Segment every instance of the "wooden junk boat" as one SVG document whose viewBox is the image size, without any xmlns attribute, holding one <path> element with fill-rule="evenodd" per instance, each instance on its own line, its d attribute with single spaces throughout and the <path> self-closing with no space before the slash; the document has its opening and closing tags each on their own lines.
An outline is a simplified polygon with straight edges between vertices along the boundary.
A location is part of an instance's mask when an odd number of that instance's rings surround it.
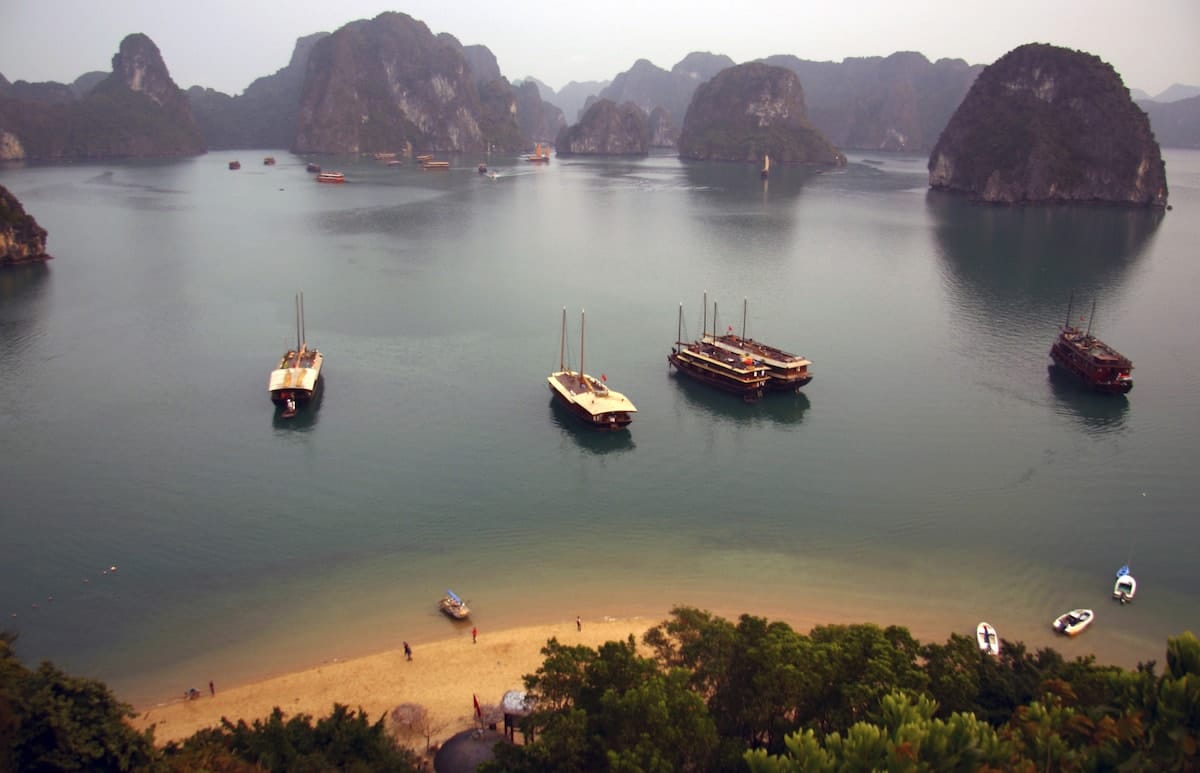
<svg viewBox="0 0 1200 773">
<path fill-rule="evenodd" d="M 345 178 L 344 173 L 337 171 L 320 171 L 316 177 L 316 181 L 320 183 L 327 183 L 340 184 L 345 182 Z"/>
<path fill-rule="evenodd" d="M 1094 301 L 1086 332 L 1071 324 L 1071 306 L 1069 302 L 1066 321 L 1050 350 L 1050 357 L 1059 367 L 1073 374 L 1094 390 L 1105 393 L 1122 394 L 1130 392 L 1133 387 L 1131 373 L 1133 366 L 1130 360 L 1102 341 L 1091 335 L 1091 325 L 1095 307 Z"/>
<path fill-rule="evenodd" d="M 700 340 L 688 343 L 682 340 L 682 323 L 683 307 L 680 303 L 678 328 L 675 345 L 668 357 L 669 367 L 674 367 L 678 372 L 696 380 L 724 391 L 741 396 L 744 401 L 753 402 L 761 399 L 769 379 L 766 367 L 747 354 L 739 354 L 719 346 L 703 335 Z"/>
<path fill-rule="evenodd" d="M 547 377 L 550 390 L 556 401 L 588 426 L 601 431 L 615 431 L 625 429 L 633 421 L 631 416 L 637 409 L 626 396 L 607 387 L 605 374 L 598 379 L 585 373 L 583 367 L 584 316 L 581 311 L 580 369 L 572 372 L 565 366 L 566 312 L 564 307 L 563 312 L 559 369 Z"/>
<path fill-rule="evenodd" d="M 549 146 L 545 146 L 540 143 L 536 143 L 534 153 L 524 156 L 524 160 L 528 162 L 549 162 L 551 157 Z"/>
<path fill-rule="evenodd" d="M 296 295 L 297 347 L 286 352 L 270 375 L 268 388 L 272 401 L 282 409 L 281 417 L 286 419 L 295 416 L 301 405 L 310 401 L 319 389 L 323 356 L 317 349 L 308 349 L 304 332 L 303 293 Z"/>
<path fill-rule="evenodd" d="M 466 619 L 470 613 L 469 608 L 465 601 L 458 596 L 451 590 L 447 589 L 446 594 L 439 602 L 439 608 L 443 613 L 452 618 L 458 620 Z"/>
<path fill-rule="evenodd" d="M 745 336 L 747 303 L 744 299 L 743 311 L 742 332 L 740 336 L 733 333 L 733 328 L 729 327 L 725 335 L 716 335 L 716 307 L 714 303 L 714 322 L 712 335 L 704 334 L 701 339 L 733 354 L 753 359 L 756 363 L 766 367 L 768 378 L 765 388 L 769 391 L 796 391 L 808 384 L 812 379 L 812 374 L 809 369 L 812 363 L 804 357 L 786 352 Z"/>
<path fill-rule="evenodd" d="M 229 170 L 239 170 L 241 167 L 240 161 L 235 160 L 229 162 L 228 165 Z"/>
</svg>

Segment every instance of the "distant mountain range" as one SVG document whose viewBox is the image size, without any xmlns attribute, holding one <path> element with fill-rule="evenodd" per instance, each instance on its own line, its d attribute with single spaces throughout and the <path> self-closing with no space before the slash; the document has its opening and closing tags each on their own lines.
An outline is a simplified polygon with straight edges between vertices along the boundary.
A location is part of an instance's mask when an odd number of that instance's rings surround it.
<svg viewBox="0 0 1200 773">
<path fill-rule="evenodd" d="M 237 97 L 194 85 L 185 93 L 176 88 L 150 39 L 137 34 L 128 55 L 156 74 L 154 89 L 146 90 L 140 80 L 117 74 L 117 56 L 113 73 L 86 73 L 70 84 L 9 82 L 0 74 L 0 158 L 58 159 L 198 153 L 206 148 L 287 147 L 298 152 L 353 153 L 415 148 L 449 152 L 514 151 L 548 142 L 598 100 L 634 105 L 652 117 L 652 143 L 671 143 L 677 137 L 697 88 L 738 63 L 725 55 L 694 51 L 667 71 L 642 58 L 610 81 L 571 82 L 557 93 L 533 77 L 510 83 L 491 51 L 482 45 L 463 46 L 451 34 L 432 34 L 425 24 L 402 13 L 388 13 L 299 39 L 286 67 L 256 80 Z M 957 59 L 930 61 L 915 51 L 821 63 L 782 53 L 755 61 L 792 70 L 800 79 L 809 122 L 841 150 L 929 152 L 983 67 Z M 1138 98 L 1161 145 L 1200 148 L 1200 87 L 1175 85 L 1152 99 Z"/>
</svg>

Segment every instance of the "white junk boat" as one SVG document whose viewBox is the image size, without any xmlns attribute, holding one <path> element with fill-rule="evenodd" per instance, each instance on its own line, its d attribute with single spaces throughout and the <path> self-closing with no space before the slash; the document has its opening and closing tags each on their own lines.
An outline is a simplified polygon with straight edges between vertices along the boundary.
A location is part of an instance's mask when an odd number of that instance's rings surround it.
<svg viewBox="0 0 1200 773">
<path fill-rule="evenodd" d="M 631 414 L 638 410 L 625 395 L 608 388 L 604 374 L 598 379 L 583 372 L 583 333 L 584 317 L 581 311 L 580 371 L 570 371 L 565 364 L 566 308 L 563 312 L 559 370 L 550 374 L 547 379 L 550 390 L 556 400 L 589 427 L 603 431 L 614 431 L 626 429 L 632 421 Z"/>
<path fill-rule="evenodd" d="M 1091 624 L 1094 619 L 1094 612 L 1090 609 L 1076 609 L 1059 616 L 1053 623 L 1054 630 L 1069 636 L 1074 636 L 1078 634 Z"/>
<path fill-rule="evenodd" d="M 296 295 L 297 343 L 296 349 L 287 351 L 270 374 L 268 387 L 272 401 L 283 409 L 281 418 L 290 418 L 296 415 L 300 404 L 311 400 L 319 387 L 323 356 L 316 348 L 308 349 L 304 329 L 303 293 Z"/>
</svg>

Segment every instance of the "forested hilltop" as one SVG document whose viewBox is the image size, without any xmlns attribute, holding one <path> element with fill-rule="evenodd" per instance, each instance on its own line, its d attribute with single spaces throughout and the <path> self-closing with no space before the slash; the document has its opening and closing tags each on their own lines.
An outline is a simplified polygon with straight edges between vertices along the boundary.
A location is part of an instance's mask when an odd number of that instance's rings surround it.
<svg viewBox="0 0 1200 773">
<path fill-rule="evenodd" d="M 1091 657 L 1068 660 L 1050 648 L 1029 652 L 1021 642 L 1004 641 L 998 658 L 981 653 L 974 639 L 953 634 L 944 644 L 921 644 L 902 626 L 824 625 L 802 635 L 783 623 L 744 614 L 736 623 L 686 606 L 646 633 L 642 641 L 609 642 L 596 649 L 547 641 L 542 667 L 524 679 L 534 710 L 522 721 L 526 745 L 498 744 L 484 771 L 715 771 L 964 770 L 987 771 L 1200 771 L 1200 643 L 1191 631 L 1167 640 L 1165 672 L 1159 674 L 1153 661 L 1129 670 L 1097 664 Z M 0 637 L 0 770 L 66 770 L 174 771 L 417 770 L 423 761 L 389 735 L 385 722 L 336 704 L 327 718 L 286 717 L 278 708 L 271 717 L 222 725 L 161 749 L 125 722 L 132 712 L 99 681 L 71 677 L 47 662 L 33 672 L 17 662 L 10 635 Z"/>
</svg>

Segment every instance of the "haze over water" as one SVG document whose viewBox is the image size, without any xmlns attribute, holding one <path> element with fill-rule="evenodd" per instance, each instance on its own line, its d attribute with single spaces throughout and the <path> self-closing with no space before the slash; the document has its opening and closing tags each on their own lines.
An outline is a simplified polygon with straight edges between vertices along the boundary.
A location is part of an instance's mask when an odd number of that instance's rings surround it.
<svg viewBox="0 0 1200 773">
<path fill-rule="evenodd" d="M 765 185 L 752 166 L 691 164 L 663 155 L 641 160 L 554 160 L 544 168 L 493 157 L 494 180 L 481 177 L 468 157 L 447 174 L 341 159 L 346 186 L 316 185 L 297 156 L 241 151 L 242 171 L 227 171 L 228 152 L 181 161 L 0 168 L 0 179 L 49 232 L 50 264 L 0 272 L 0 433 L 4 444 L 0 609 L 27 664 L 47 657 L 72 673 L 102 678 L 134 704 L 168 700 L 210 678 L 220 685 L 383 648 L 466 634 L 434 606 L 447 586 L 471 601 L 480 634 L 510 625 L 608 615 L 659 620 L 677 603 L 783 619 L 806 631 L 814 621 L 899 623 L 931 642 L 989 620 L 1003 637 L 1128 666 L 1164 656 L 1166 639 L 1200 622 L 1195 475 L 1200 313 L 1196 305 L 1200 152 L 1166 151 L 1172 213 L 1096 208 L 991 208 L 927 192 L 924 158 L 855 156 L 847 170 L 819 175 L 779 168 Z M 670 375 L 666 364 L 683 302 L 685 339 L 700 336 L 705 291 L 722 327 L 741 331 L 743 298 L 748 299 L 747 334 L 811 358 L 815 380 L 801 393 L 749 405 Z M 585 433 L 552 406 L 544 377 L 558 366 L 562 307 L 568 307 L 568 360 L 578 367 L 580 310 L 588 312 L 584 367 L 638 405 L 630 432 L 610 437 Z M 1076 319 L 1097 302 L 1092 331 L 1134 360 L 1135 390 L 1125 399 L 1091 395 L 1049 369 L 1047 352 L 1074 292 Z M 293 294 L 305 291 L 308 342 L 325 353 L 325 390 L 317 409 L 288 424 L 275 418 L 266 376 L 295 336 Z M 1054 638 L 1049 622 L 1081 605 L 1097 610 L 1096 624 L 1075 640 Z M 1128 561 L 1140 584 L 1136 601 L 1122 608 L 1109 599 L 1115 568 Z"/>
</svg>

